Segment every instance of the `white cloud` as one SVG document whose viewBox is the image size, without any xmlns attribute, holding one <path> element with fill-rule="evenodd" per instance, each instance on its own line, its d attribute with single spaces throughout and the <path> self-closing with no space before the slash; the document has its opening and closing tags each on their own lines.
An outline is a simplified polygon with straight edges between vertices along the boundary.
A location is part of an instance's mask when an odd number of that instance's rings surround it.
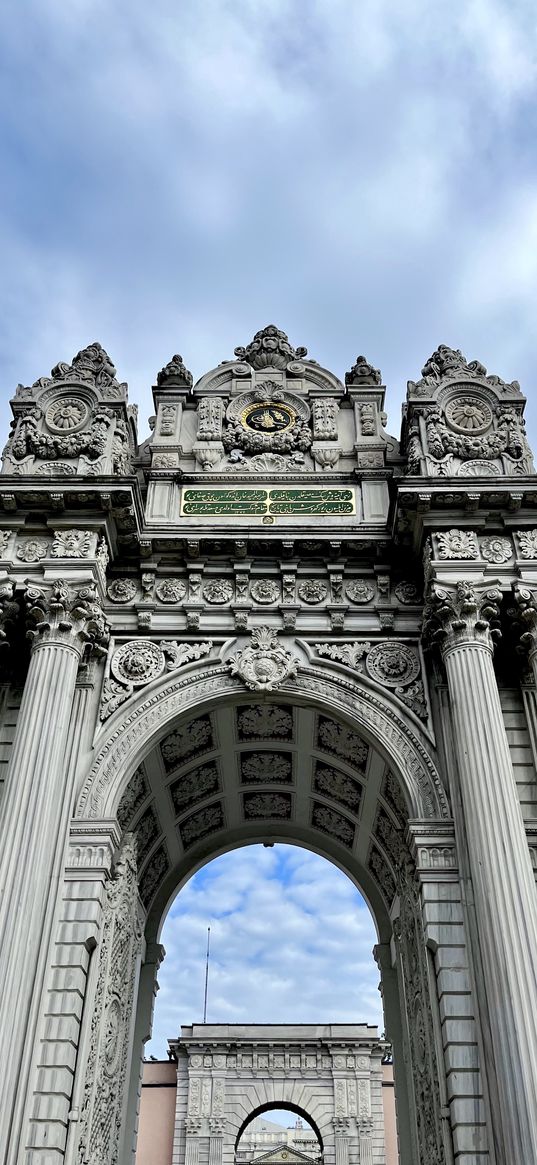
<svg viewBox="0 0 537 1165">
<path fill-rule="evenodd" d="M 279 844 L 272 849 L 252 845 L 220 857 L 198 872 L 180 892 L 164 924 L 162 939 L 168 953 L 160 971 L 153 1040 L 147 1054 L 165 1055 L 166 1039 L 177 1035 L 181 1025 L 202 1020 L 207 925 L 211 925 L 211 947 L 208 1022 L 357 1022 L 382 1023 L 377 968 L 371 952 L 376 939 L 375 928 L 367 906 L 350 880 L 329 862 L 307 851 Z"/>
</svg>

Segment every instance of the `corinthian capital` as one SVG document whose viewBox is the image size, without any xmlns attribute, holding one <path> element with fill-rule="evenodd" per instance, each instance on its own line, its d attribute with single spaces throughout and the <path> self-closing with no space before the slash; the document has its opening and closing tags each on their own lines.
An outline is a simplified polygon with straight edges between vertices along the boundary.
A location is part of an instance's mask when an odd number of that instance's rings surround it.
<svg viewBox="0 0 537 1165">
<path fill-rule="evenodd" d="M 13 629 L 20 611 L 19 603 L 14 599 L 15 585 L 13 582 L 7 581 L 0 586 L 0 647 L 9 647 L 9 636 Z"/>
<path fill-rule="evenodd" d="M 433 581 L 430 586 L 424 614 L 423 633 L 425 642 L 431 644 L 437 643 L 443 654 L 457 645 L 471 641 L 487 646 L 492 650 L 494 642 L 500 638 L 501 634 L 499 626 L 499 605 L 503 594 L 498 587 L 477 587 L 467 582 L 458 582 L 452 587 L 442 586 Z"/>
<path fill-rule="evenodd" d="M 99 603 L 95 584 L 91 583 L 82 588 L 73 589 L 61 580 L 55 580 L 48 588 L 32 586 L 27 586 L 25 598 L 27 610 L 28 636 L 34 646 L 43 641 L 62 643 L 72 647 L 87 658 L 91 655 L 101 656 L 106 654 L 109 637 L 109 629 Z"/>
</svg>

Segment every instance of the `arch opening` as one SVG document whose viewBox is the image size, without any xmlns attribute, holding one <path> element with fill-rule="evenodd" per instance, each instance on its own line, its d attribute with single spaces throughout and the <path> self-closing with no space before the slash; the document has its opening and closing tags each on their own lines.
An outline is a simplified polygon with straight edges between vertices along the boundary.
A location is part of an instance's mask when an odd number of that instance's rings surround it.
<svg viewBox="0 0 537 1165">
<path fill-rule="evenodd" d="M 323 1141 L 322 1136 L 314 1120 L 305 1109 L 300 1106 L 289 1103 L 279 1105 L 274 1101 L 258 1106 L 243 1123 L 235 1139 L 235 1146 L 236 1162 L 244 1159 L 237 1156 L 243 1144 L 245 1153 L 244 1160 L 250 1160 L 260 1155 L 263 1149 L 267 1150 L 281 1143 L 278 1139 L 279 1133 L 271 1128 L 267 1130 L 268 1134 L 266 1140 L 262 1135 L 263 1129 L 256 1130 L 251 1144 L 247 1146 L 245 1140 L 245 1135 L 255 1122 L 265 1114 L 271 1113 L 276 1123 L 281 1125 L 286 1114 L 293 1115 L 301 1122 L 303 1131 L 311 1132 L 317 1146 L 317 1159 L 323 1152 Z M 295 1146 L 308 1155 L 314 1157 L 311 1135 L 305 1138 L 298 1136 L 287 1137 L 287 1144 Z M 300 1134 L 300 1128 L 295 1124 L 294 1128 L 286 1129 L 289 1132 Z M 304 1139 L 308 1144 L 308 1148 L 304 1149 Z"/>
</svg>

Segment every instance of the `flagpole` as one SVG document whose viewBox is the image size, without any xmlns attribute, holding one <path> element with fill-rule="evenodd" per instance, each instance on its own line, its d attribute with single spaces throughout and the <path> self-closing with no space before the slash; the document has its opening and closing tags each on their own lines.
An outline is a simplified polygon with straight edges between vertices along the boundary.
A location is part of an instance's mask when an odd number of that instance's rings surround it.
<svg viewBox="0 0 537 1165">
<path fill-rule="evenodd" d="M 204 1002 L 203 1021 L 204 1025 L 206 1023 L 207 1007 L 208 985 L 209 964 L 210 944 L 210 925 L 207 932 L 207 947 L 206 958 L 205 981 Z"/>
</svg>

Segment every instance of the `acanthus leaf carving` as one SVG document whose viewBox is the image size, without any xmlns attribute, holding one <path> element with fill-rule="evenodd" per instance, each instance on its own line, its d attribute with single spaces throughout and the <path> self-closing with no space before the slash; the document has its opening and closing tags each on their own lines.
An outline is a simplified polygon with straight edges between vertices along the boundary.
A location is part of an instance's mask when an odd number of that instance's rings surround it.
<svg viewBox="0 0 537 1165">
<path fill-rule="evenodd" d="M 99 657 L 106 655 L 110 634 L 110 628 L 106 621 L 99 601 L 95 584 L 91 583 L 75 591 L 61 580 L 54 580 L 48 588 L 29 585 L 26 589 L 25 596 L 28 624 L 27 636 L 35 644 L 41 641 L 62 642 L 77 649 L 81 655 L 87 658 L 92 655 Z"/>
<path fill-rule="evenodd" d="M 52 558 L 85 558 L 89 556 L 92 542 L 95 536 L 89 531 L 72 529 L 70 530 L 60 530 L 54 531 L 54 538 L 50 552 Z"/>
<path fill-rule="evenodd" d="M 491 648 L 501 636 L 499 620 L 499 606 L 503 597 L 498 587 L 477 587 L 467 582 L 459 581 L 452 589 L 432 581 L 424 613 L 423 632 L 425 643 L 437 643 L 443 653 L 451 647 L 463 642 L 474 641 Z"/>
</svg>

